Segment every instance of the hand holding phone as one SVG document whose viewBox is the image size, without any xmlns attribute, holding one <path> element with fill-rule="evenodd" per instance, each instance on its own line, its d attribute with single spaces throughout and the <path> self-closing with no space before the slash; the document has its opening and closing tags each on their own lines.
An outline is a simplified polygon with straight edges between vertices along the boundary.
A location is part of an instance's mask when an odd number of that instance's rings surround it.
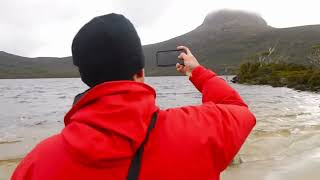
<svg viewBox="0 0 320 180">
<path fill-rule="evenodd" d="M 157 66 L 161 67 L 165 67 L 176 66 L 177 71 L 186 75 L 190 77 L 192 74 L 192 70 L 196 68 L 196 67 L 200 65 L 197 60 L 192 54 L 190 50 L 187 47 L 183 46 L 178 46 L 176 50 L 172 50 L 158 51 L 156 55 Z"/>
<path fill-rule="evenodd" d="M 200 66 L 200 65 L 196 58 L 194 57 L 189 49 L 190 48 L 188 48 L 184 46 L 179 46 L 178 45 L 177 50 L 181 50 L 183 51 L 178 57 L 180 60 L 184 62 L 184 65 L 182 65 L 178 63 L 176 64 L 176 68 L 178 72 L 182 73 L 190 77 L 192 76 L 192 72 L 196 67 Z"/>
</svg>

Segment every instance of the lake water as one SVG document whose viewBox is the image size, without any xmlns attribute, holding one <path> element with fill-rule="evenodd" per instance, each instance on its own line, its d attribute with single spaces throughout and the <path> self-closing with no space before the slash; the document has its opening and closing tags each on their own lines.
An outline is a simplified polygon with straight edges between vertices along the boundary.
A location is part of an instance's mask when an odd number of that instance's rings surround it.
<svg viewBox="0 0 320 180">
<path fill-rule="evenodd" d="M 235 161 L 235 164 L 248 164 L 258 162 L 280 162 L 288 158 L 299 157 L 306 157 L 307 152 L 314 152 L 320 148 L 320 94 L 305 92 L 300 92 L 286 88 L 275 88 L 268 86 L 252 86 L 235 84 L 231 84 L 241 95 L 248 104 L 250 108 L 257 118 L 257 124 L 254 130 L 246 142 Z M 7 80 L 0 80 L 0 175 L 1 173 L 1 167 L 6 166 L 5 162 L 23 157 L 34 145 L 42 139 L 60 131 L 63 127 L 63 118 L 65 113 L 70 109 L 74 96 L 87 88 L 80 80 L 81 79 L 29 79 Z M 201 104 L 201 95 L 193 86 L 186 77 L 150 77 L 145 81 L 157 90 L 157 104 L 162 108 L 167 108 L 179 106 Z"/>
</svg>

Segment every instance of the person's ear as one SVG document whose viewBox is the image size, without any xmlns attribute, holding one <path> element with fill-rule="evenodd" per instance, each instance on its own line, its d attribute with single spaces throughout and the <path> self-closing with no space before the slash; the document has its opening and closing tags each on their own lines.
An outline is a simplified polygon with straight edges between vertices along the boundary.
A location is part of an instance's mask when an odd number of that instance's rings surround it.
<svg viewBox="0 0 320 180">
<path fill-rule="evenodd" d="M 141 70 L 135 74 L 134 73 L 133 79 L 134 81 L 139 82 L 144 82 L 144 75 L 145 77 L 144 69 Z"/>
</svg>

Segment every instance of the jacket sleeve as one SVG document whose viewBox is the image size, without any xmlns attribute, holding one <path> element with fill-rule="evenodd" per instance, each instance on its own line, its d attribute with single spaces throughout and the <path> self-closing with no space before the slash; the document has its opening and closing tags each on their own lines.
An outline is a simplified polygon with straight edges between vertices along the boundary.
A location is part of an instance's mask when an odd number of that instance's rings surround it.
<svg viewBox="0 0 320 180">
<path fill-rule="evenodd" d="M 202 94 L 202 100 L 203 104 L 198 106 L 194 106 L 187 108 L 181 108 L 183 112 L 188 112 L 188 115 L 183 115 L 181 116 L 197 117 L 194 120 L 197 125 L 201 125 L 204 130 L 200 132 L 208 132 L 208 139 L 210 139 L 213 146 L 208 148 L 213 149 L 215 165 L 218 171 L 223 171 L 230 163 L 242 145 L 254 126 L 256 122 L 254 115 L 249 111 L 248 107 L 237 92 L 222 79 L 213 72 L 201 66 L 200 66 L 193 70 L 190 80 Z"/>
</svg>

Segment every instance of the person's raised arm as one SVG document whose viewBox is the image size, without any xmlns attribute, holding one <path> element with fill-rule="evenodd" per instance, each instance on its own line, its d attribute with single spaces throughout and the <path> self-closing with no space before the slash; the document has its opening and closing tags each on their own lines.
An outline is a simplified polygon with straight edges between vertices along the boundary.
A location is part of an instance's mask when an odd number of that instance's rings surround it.
<svg viewBox="0 0 320 180">
<path fill-rule="evenodd" d="M 191 52 L 186 46 L 180 46 L 176 48 L 183 51 L 178 58 L 183 61 L 184 61 L 184 65 L 177 63 L 176 66 L 177 71 L 188 76 L 197 89 L 203 94 L 202 99 L 203 103 L 211 101 L 217 104 L 231 104 L 243 106 L 247 106 L 236 91 L 224 80 L 216 75 L 215 73 L 205 68 L 198 63 L 197 59 L 193 56 Z"/>
<path fill-rule="evenodd" d="M 180 108 L 176 108 L 174 111 L 185 118 L 186 123 L 196 124 L 190 132 L 196 132 L 200 133 L 209 131 L 208 136 L 209 136 L 212 152 L 215 156 L 214 160 L 218 170 L 221 171 L 225 169 L 230 163 L 242 145 L 254 126 L 256 122 L 254 115 L 250 111 L 245 103 L 237 92 L 224 80 L 219 77 L 213 72 L 200 65 L 189 49 L 183 46 L 179 46 L 178 49 L 184 51 L 178 58 L 184 61 L 184 65 L 176 64 L 177 71 L 178 71 L 188 76 L 197 89 L 202 93 L 202 100 L 203 104 L 198 106 L 192 106 Z"/>
</svg>

